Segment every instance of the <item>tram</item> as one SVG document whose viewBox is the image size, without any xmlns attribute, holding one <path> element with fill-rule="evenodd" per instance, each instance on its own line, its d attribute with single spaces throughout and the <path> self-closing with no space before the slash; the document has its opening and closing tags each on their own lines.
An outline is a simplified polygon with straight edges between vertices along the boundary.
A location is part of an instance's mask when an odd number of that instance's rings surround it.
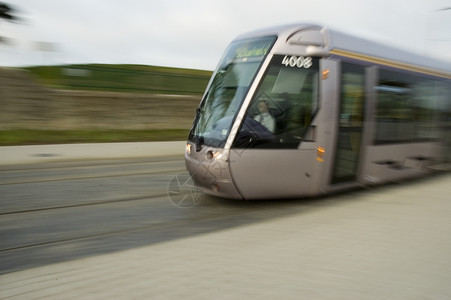
<svg viewBox="0 0 451 300">
<path fill-rule="evenodd" d="M 196 113 L 186 146 L 185 157 L 186 166 L 195 184 L 208 193 L 222 197 L 241 199 L 269 199 L 313 196 L 368 185 L 372 185 L 411 178 L 433 172 L 438 166 L 451 162 L 451 64 L 413 54 L 313 24 L 296 24 L 262 30 L 239 36 L 229 45 L 210 81 Z"/>
</svg>

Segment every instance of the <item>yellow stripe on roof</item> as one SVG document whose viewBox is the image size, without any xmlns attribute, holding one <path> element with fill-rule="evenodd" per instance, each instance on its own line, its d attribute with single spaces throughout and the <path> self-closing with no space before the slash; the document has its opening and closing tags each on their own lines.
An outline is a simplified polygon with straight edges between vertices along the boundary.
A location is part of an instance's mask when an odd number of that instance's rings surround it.
<svg viewBox="0 0 451 300">
<path fill-rule="evenodd" d="M 393 67 L 405 70 L 422 73 L 424 74 L 451 79 L 451 73 L 442 70 L 438 70 L 426 67 L 413 65 L 411 64 L 400 62 L 368 55 L 353 52 L 344 50 L 337 49 L 333 49 L 329 51 L 331 54 L 341 56 L 373 63 L 386 66 Z"/>
</svg>

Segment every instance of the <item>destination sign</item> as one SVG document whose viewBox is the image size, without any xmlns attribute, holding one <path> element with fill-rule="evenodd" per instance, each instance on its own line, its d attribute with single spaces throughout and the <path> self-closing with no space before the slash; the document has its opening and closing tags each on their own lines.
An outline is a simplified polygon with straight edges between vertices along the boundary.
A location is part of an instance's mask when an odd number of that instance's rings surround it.
<svg viewBox="0 0 451 300">
<path fill-rule="evenodd" d="M 235 54 L 236 52 L 235 58 L 245 58 L 258 57 L 265 56 L 269 52 L 274 41 L 274 37 L 266 37 L 266 38 L 250 41 L 242 44 L 236 49 Z"/>
<path fill-rule="evenodd" d="M 252 49 L 247 48 L 243 48 L 237 49 L 236 54 L 236 58 L 247 58 L 251 57 L 262 56 L 266 55 L 269 51 L 270 47 L 270 45 L 265 46 L 267 47 L 255 48 L 250 48 Z"/>
</svg>

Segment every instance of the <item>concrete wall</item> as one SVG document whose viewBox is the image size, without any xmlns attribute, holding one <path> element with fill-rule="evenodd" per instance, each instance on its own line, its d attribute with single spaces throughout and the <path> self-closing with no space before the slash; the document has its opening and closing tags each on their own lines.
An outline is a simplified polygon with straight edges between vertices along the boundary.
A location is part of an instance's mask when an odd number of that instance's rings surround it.
<svg viewBox="0 0 451 300">
<path fill-rule="evenodd" d="M 195 114 L 195 110 L 200 101 L 200 96 L 159 95 L 145 94 L 60 90 L 49 89 L 39 85 L 27 71 L 11 69 L 0 69 L 0 130 L 15 129 L 115 129 L 177 129 L 190 128 Z"/>
</svg>

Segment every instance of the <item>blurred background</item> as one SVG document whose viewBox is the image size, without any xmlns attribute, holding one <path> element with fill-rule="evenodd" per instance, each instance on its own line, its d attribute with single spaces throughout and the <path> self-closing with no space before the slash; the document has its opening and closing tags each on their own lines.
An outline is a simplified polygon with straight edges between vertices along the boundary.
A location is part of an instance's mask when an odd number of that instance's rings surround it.
<svg viewBox="0 0 451 300">
<path fill-rule="evenodd" d="M 184 142 L 142 145 L 126 144 L 56 145 L 33 147 L 0 147 L 0 157 L 10 161 L 0 167 L 0 298 L 125 298 L 147 299 L 158 297 L 167 299 L 185 297 L 190 299 L 237 298 L 258 293 L 257 299 L 291 298 L 368 299 L 368 295 L 376 299 L 451 298 L 451 240 L 442 237 L 451 236 L 449 189 L 450 173 L 408 183 L 355 191 L 326 197 L 262 201 L 236 201 L 202 195 L 185 176 Z M 309 22 L 327 25 L 335 29 L 420 54 L 451 62 L 451 0 L 282 0 L 276 1 L 206 0 L 0 0 L 0 146 L 15 145 L 149 141 L 186 141 L 197 107 L 210 77 L 230 40 L 242 33 L 279 24 Z M 204 167 L 205 174 L 223 171 L 217 163 Z M 386 161 L 387 167 L 398 168 L 396 162 Z M 147 151 L 151 148 L 160 154 L 152 157 Z M 7 157 L 19 154 L 20 163 Z M 181 154 L 170 156 L 169 147 Z M 422 164 L 423 155 L 416 160 Z"/>
<path fill-rule="evenodd" d="M 451 3 L 447 0 L 354 1 L 304 1 L 294 0 L 247 2 L 232 0 L 207 1 L 203 0 L 186 1 L 180 0 L 124 1 L 110 0 L 89 1 L 33 0 L 0 1 L 0 145 L 93 142 L 184 140 L 192 123 L 194 112 L 211 75 L 227 44 L 238 34 L 269 26 L 299 22 L 310 22 L 328 25 L 336 29 L 424 55 L 451 62 Z"/>
</svg>

